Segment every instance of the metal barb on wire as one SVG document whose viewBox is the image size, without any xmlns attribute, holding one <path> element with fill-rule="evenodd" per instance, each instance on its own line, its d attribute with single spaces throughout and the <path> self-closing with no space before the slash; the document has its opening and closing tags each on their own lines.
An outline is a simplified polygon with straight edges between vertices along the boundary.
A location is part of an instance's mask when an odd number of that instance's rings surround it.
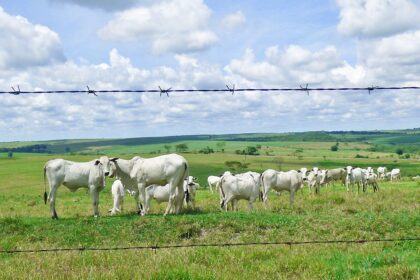
<svg viewBox="0 0 420 280">
<path fill-rule="evenodd" d="M 87 94 L 94 94 L 92 95 L 99 96 L 97 95 L 95 90 L 89 88 L 89 86 L 87 86 Z"/>
<path fill-rule="evenodd" d="M 374 86 L 369 87 L 367 88 L 368 90 L 368 94 L 370 95 L 372 91 L 373 91 L 378 87 Z"/>
<path fill-rule="evenodd" d="M 305 87 L 301 87 L 303 86 L 301 84 L 300 87 L 301 90 L 306 92 L 309 97 L 309 93 L 308 82 Z"/>
<path fill-rule="evenodd" d="M 232 95 L 234 95 L 235 91 L 235 86 L 233 83 L 232 87 L 229 87 L 229 85 L 226 85 L 226 89 L 227 88 L 229 92 L 231 92 Z"/>
<path fill-rule="evenodd" d="M 17 85 L 17 91 L 12 85 L 11 88 L 13 91 L 8 93 L 15 95 L 19 95 L 21 92 L 20 87 L 21 86 Z"/>
<path fill-rule="evenodd" d="M 164 89 L 163 89 L 159 86 L 160 93 L 160 97 L 163 95 L 161 94 L 166 94 L 167 96 L 168 98 L 169 96 L 169 92 L 170 92 L 172 88 Z"/>
</svg>

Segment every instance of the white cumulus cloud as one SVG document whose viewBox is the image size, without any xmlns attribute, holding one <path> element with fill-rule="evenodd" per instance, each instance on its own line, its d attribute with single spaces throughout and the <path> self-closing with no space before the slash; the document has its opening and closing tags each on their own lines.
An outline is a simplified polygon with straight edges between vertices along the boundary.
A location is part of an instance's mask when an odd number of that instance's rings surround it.
<svg viewBox="0 0 420 280">
<path fill-rule="evenodd" d="M 211 11 L 202 0 L 169 0 L 146 6 L 141 6 L 124 11 L 119 13 L 101 29 L 97 32 L 102 39 L 114 41 L 117 40 L 129 41 L 150 42 L 152 51 L 157 54 L 168 52 L 186 52 L 202 50 L 209 47 L 218 41 L 216 34 L 208 28 Z"/>
<path fill-rule="evenodd" d="M 223 27 L 228 29 L 231 30 L 237 29 L 237 28 L 242 26 L 246 21 L 246 18 L 242 11 L 238 11 L 227 15 L 223 18 L 221 22 Z"/>
<path fill-rule="evenodd" d="M 22 68 L 26 67 L 51 64 L 52 63 L 61 62 L 65 60 L 61 43 L 58 34 L 51 30 L 46 26 L 30 23 L 26 18 L 19 16 L 14 16 L 10 15 L 0 7 L 0 69 L 13 68 Z"/>
<path fill-rule="evenodd" d="M 420 27 L 420 9 L 418 5 L 409 0 L 337 0 L 340 10 L 340 21 L 338 27 L 340 33 L 351 36 L 366 37 L 377 37 L 393 35 L 405 31 L 415 29 Z"/>
</svg>

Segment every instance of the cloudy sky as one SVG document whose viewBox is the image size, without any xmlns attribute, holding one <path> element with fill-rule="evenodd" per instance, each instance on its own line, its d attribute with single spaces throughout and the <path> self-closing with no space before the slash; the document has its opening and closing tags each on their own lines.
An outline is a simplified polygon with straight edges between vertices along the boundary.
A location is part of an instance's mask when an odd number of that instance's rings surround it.
<svg viewBox="0 0 420 280">
<path fill-rule="evenodd" d="M 304 1 L 258 0 L 101 0 L 24 0 L 14 1 L 0 0 L 0 91 L 6 91 L 19 84 L 22 90 L 84 89 L 87 85 L 95 89 L 156 89 L 160 86 L 173 89 L 190 88 L 224 88 L 226 83 L 237 87 L 296 87 L 307 83 L 311 86 L 397 86 L 420 85 L 420 0 L 310 0 Z M 76 138 L 110 138 L 173 135 L 219 133 L 305 131 L 312 130 L 357 130 L 411 128 L 420 126 L 420 93 L 415 91 L 393 92 L 374 92 L 370 95 L 365 92 L 313 92 L 308 96 L 304 93 L 244 93 L 232 95 L 224 93 L 171 94 L 169 98 L 153 94 L 101 94 L 97 97 L 85 94 L 29 95 L 0 95 L 0 141 Z"/>
</svg>

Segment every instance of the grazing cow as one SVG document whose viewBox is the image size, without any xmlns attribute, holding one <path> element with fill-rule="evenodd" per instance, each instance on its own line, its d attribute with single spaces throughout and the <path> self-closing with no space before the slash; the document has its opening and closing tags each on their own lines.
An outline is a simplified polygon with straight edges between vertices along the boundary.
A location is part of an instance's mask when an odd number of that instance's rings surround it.
<svg viewBox="0 0 420 280">
<path fill-rule="evenodd" d="M 169 202 L 170 194 L 169 184 L 162 186 L 157 185 L 153 184 L 155 185 L 148 186 L 145 191 L 145 210 L 148 212 L 150 209 L 151 201 L 152 199 L 156 200 L 158 204 L 165 202 Z M 195 203 L 196 191 L 197 187 L 199 187 L 198 183 L 193 182 L 189 183 L 186 181 L 184 181 L 184 188 L 185 192 L 181 195 L 184 197 L 184 202 L 186 206 L 191 205 L 195 209 Z"/>
<path fill-rule="evenodd" d="M 379 179 L 384 180 L 386 178 L 387 168 L 385 167 L 378 167 L 377 170 L 377 174 L 379 178 Z"/>
<path fill-rule="evenodd" d="M 360 190 L 360 183 L 362 184 L 363 188 L 363 192 L 366 192 L 366 180 L 364 171 L 360 168 L 354 168 L 348 165 L 346 169 L 347 173 L 346 180 L 346 185 L 347 191 L 349 191 L 349 187 L 350 185 L 353 193 L 354 189 L 354 184 L 356 183 L 358 187 L 358 194 Z"/>
<path fill-rule="evenodd" d="M 401 178 L 401 176 L 400 169 L 393 169 L 392 168 L 390 177 L 391 181 L 398 180 L 402 179 Z"/>
<path fill-rule="evenodd" d="M 391 179 L 391 172 L 386 172 L 384 176 L 384 179 L 389 180 Z"/>
<path fill-rule="evenodd" d="M 377 182 L 378 176 L 374 173 L 373 172 L 369 173 L 368 170 L 365 174 L 366 178 L 365 176 L 366 182 L 366 186 L 370 186 L 369 185 L 373 187 L 374 192 L 379 191 L 379 186 Z"/>
<path fill-rule="evenodd" d="M 339 181 L 344 185 L 345 185 L 346 175 L 346 170 L 343 168 L 334 168 L 336 169 L 325 170 L 325 171 L 320 183 L 322 185 L 327 184 L 331 182 Z"/>
<path fill-rule="evenodd" d="M 103 190 L 105 186 L 105 174 L 110 172 L 105 170 L 99 159 L 88 162 L 75 162 L 62 159 L 55 159 L 47 162 L 44 167 L 44 184 L 46 180 L 48 180 L 50 192 L 48 197 L 50 206 L 51 215 L 53 219 L 58 219 L 55 207 L 56 193 L 59 186 L 62 185 L 66 186 L 71 192 L 75 192 L 78 188 L 87 188 L 91 194 L 93 209 L 93 213 L 95 217 L 99 216 L 98 203 L 99 205 L 99 192 Z M 46 183 L 44 197 L 45 203 L 47 202 L 46 187 Z"/>
<path fill-rule="evenodd" d="M 302 184 L 302 176 L 299 171 L 292 170 L 287 172 L 277 171 L 271 169 L 267 169 L 261 176 L 261 184 L 263 191 L 263 201 L 266 202 L 268 198 L 269 191 L 272 189 L 278 192 L 285 191 L 290 191 L 290 206 L 293 207 L 294 200 L 294 196 L 295 192 L 301 188 Z"/>
<path fill-rule="evenodd" d="M 221 196 L 221 202 L 220 206 L 227 211 L 229 202 L 231 202 L 232 210 L 237 210 L 237 202 L 242 199 L 243 200 L 248 200 L 248 210 L 253 210 L 253 204 L 259 196 L 259 174 L 254 172 L 247 172 L 242 174 L 234 175 L 230 173 L 226 173 L 221 177 L 219 185 Z"/>
<path fill-rule="evenodd" d="M 111 191 L 113 199 L 113 208 L 112 208 L 108 211 L 112 214 L 110 215 L 114 215 L 117 213 L 122 211 L 124 200 L 125 193 L 124 191 L 124 187 L 121 181 L 121 180 L 116 179 L 118 180 L 115 180 L 113 184 L 112 183 Z"/>
<path fill-rule="evenodd" d="M 184 157 L 176 154 L 169 154 L 147 159 L 139 158 L 135 163 L 130 175 L 131 178 L 136 180 L 137 182 L 139 192 L 144 199 L 145 197 L 145 188 L 151 185 L 156 184 L 161 186 L 164 185 L 169 184 L 169 202 L 164 215 L 171 213 L 176 213 L 177 215 L 182 207 L 183 193 L 183 182 L 188 176 L 189 169 L 188 164 Z M 143 209 L 142 214 L 143 215 L 147 214 L 147 210 Z"/>
<path fill-rule="evenodd" d="M 215 176 L 209 176 L 207 180 L 210 191 L 213 193 L 213 188 L 217 189 L 216 190 L 217 192 L 218 184 L 219 182 L 221 177 Z"/>
</svg>

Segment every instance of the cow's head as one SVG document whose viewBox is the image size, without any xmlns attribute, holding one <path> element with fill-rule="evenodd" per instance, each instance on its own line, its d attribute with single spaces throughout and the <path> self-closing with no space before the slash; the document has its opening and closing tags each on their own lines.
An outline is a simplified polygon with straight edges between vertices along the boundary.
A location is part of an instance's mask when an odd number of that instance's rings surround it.
<svg viewBox="0 0 420 280">
<path fill-rule="evenodd" d="M 307 177 L 309 172 L 307 168 L 302 168 L 299 170 L 297 171 L 300 171 L 302 175 L 302 178 L 305 182 L 307 179 Z"/>
<path fill-rule="evenodd" d="M 346 170 L 347 175 L 351 175 L 351 174 L 353 167 L 352 166 L 348 166 L 347 165 Z"/>
<path fill-rule="evenodd" d="M 328 170 L 321 170 L 320 173 L 321 177 L 320 184 L 322 184 L 326 183 L 326 179 L 328 175 Z"/>
<path fill-rule="evenodd" d="M 111 160 L 106 156 L 101 156 L 99 159 L 100 162 L 103 166 L 104 175 L 107 176 L 113 177 L 115 172 L 115 165 L 113 170 L 112 168 L 111 165 Z"/>
</svg>

